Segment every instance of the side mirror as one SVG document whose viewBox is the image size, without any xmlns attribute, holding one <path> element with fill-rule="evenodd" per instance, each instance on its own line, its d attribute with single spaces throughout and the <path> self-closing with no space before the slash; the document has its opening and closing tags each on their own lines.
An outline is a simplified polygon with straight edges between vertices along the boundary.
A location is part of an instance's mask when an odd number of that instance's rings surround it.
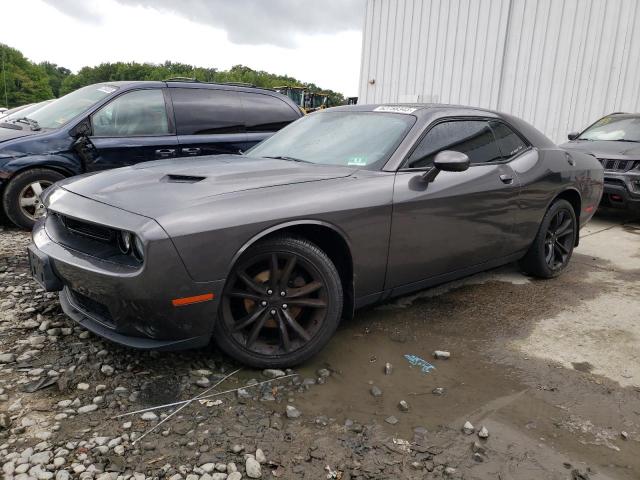
<svg viewBox="0 0 640 480">
<path fill-rule="evenodd" d="M 580 136 L 580 132 L 572 132 L 568 134 L 568 139 L 571 141 L 576 139 Z"/>
<path fill-rule="evenodd" d="M 435 168 L 442 171 L 459 172 L 467 170 L 470 165 L 470 159 L 466 154 L 459 152 L 450 150 L 446 150 L 438 153 L 435 158 L 433 163 Z"/>
<path fill-rule="evenodd" d="M 90 136 L 91 132 L 91 128 L 88 118 L 78 123 L 69 133 L 74 138 L 86 137 Z"/>
<path fill-rule="evenodd" d="M 468 169 L 470 165 L 470 158 L 465 154 L 460 152 L 449 150 L 445 150 L 438 153 L 434 159 L 432 168 L 426 171 L 422 176 L 423 181 L 429 183 L 433 181 L 440 171 L 460 172 Z"/>
</svg>

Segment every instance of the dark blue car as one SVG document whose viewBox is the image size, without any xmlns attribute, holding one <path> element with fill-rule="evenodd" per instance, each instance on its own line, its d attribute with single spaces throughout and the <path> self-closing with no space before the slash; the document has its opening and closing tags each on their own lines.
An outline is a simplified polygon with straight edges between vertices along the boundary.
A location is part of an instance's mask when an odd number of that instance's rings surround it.
<svg viewBox="0 0 640 480">
<path fill-rule="evenodd" d="M 301 111 L 290 99 L 273 91 L 247 86 L 202 83 L 190 81 L 137 81 L 94 84 L 75 91 L 25 116 L 3 123 L 0 118 L 0 193 L 3 211 L 12 222 L 23 228 L 30 228 L 44 209 L 40 201 L 41 192 L 60 179 L 83 173 L 120 167 L 155 159 L 218 154 L 237 154 L 249 148 L 301 116 Z"/>
</svg>

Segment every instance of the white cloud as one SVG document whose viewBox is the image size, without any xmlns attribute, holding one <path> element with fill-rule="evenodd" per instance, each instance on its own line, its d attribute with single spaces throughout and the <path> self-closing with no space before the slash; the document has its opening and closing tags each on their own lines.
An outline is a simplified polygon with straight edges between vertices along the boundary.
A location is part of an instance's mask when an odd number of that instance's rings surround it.
<svg viewBox="0 0 640 480">
<path fill-rule="evenodd" d="M 223 69 L 239 64 L 274 73 L 284 74 L 350 95 L 356 95 L 360 64 L 361 32 L 352 30 L 310 34 L 290 31 L 292 48 L 267 44 L 258 45 L 236 44 L 230 41 L 226 31 L 166 10 L 146 6 L 123 4 L 115 0 L 103 0 L 98 4 L 84 4 L 75 16 L 65 13 L 42 0 L 22 0 L 5 5 L 0 26 L 0 41 L 20 50 L 33 61 L 49 61 L 76 71 L 83 66 L 93 66 L 103 62 L 128 61 L 161 63 L 167 60 Z M 66 6 L 65 12 L 75 4 L 72 0 L 63 0 Z"/>
</svg>

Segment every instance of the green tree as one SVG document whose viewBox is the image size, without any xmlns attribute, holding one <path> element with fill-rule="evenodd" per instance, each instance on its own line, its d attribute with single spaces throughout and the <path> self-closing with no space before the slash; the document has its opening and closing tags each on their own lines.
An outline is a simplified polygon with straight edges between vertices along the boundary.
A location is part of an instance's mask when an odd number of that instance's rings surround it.
<svg viewBox="0 0 640 480">
<path fill-rule="evenodd" d="M 46 61 L 39 64 L 39 65 L 44 71 L 48 78 L 49 84 L 51 86 L 52 92 L 55 97 L 60 97 L 60 88 L 64 79 L 70 75 L 71 75 L 71 71 L 64 67 L 60 67 L 57 65 Z"/>
<path fill-rule="evenodd" d="M 0 104 L 10 108 L 25 104 L 37 102 L 53 98 L 53 92 L 44 69 L 25 58 L 19 51 L 0 43 Z"/>
</svg>

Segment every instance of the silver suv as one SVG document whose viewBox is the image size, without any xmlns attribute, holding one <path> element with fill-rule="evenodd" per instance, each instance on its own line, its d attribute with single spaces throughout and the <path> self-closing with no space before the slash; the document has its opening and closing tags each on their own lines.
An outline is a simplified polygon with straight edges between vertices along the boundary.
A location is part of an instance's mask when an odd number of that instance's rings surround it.
<svg viewBox="0 0 640 480">
<path fill-rule="evenodd" d="M 594 156 L 600 161 L 604 168 L 604 191 L 602 205 L 640 210 L 640 114 L 614 113 L 600 119 L 580 133 L 570 133 L 568 137 L 570 141 L 562 145 L 561 148 L 580 151 Z"/>
</svg>

